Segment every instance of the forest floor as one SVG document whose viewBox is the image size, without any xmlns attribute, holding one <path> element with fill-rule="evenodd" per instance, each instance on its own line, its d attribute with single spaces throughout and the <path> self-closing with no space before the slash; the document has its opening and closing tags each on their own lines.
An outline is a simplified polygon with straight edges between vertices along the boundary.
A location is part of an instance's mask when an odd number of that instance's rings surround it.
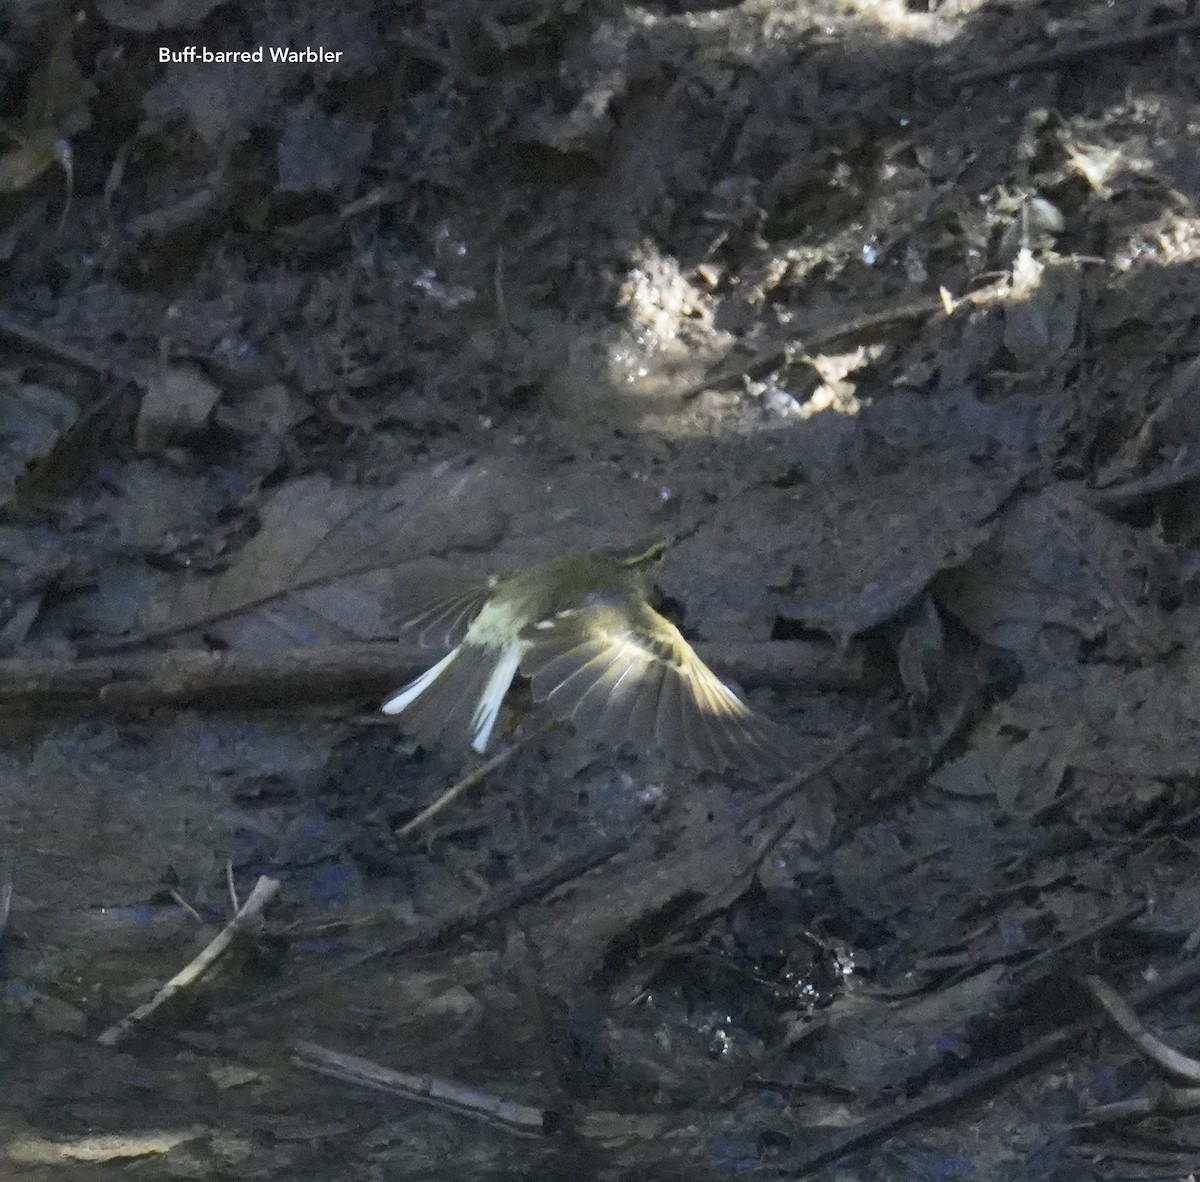
<svg viewBox="0 0 1200 1182">
<path fill-rule="evenodd" d="M 242 3 L 97 0 L 86 17 L 16 3 L 0 33 L 0 789 L 1 1158 L 5 1176 L 286 1179 L 1184 1178 L 1200 1159 L 1200 1121 L 1155 1108 L 1155 1072 L 1096 1004 L 1127 996 L 1170 1047 L 1198 1045 L 1200 783 L 1200 352 L 1200 21 L 1190 4 L 1052 0 L 599 0 Z M 407 827 L 481 761 L 416 748 L 377 704 L 433 659 L 398 624 L 430 588 L 651 535 L 673 541 L 654 592 L 661 609 L 796 742 L 800 762 L 783 780 L 677 769 L 648 752 L 592 750 L 517 695 L 496 765 L 433 816 Z M 124 1024 L 251 900 L 228 950 L 152 1013 Z M 262 62 L 160 60 L 187 47 L 264 53 Z M 341 54 L 334 61 L 272 61 L 286 47 Z"/>
</svg>

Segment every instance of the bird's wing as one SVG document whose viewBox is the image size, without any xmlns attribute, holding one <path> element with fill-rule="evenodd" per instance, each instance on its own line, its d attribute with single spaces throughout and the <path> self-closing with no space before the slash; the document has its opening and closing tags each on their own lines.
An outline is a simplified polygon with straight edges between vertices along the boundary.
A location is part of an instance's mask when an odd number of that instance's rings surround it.
<svg viewBox="0 0 1200 1182">
<path fill-rule="evenodd" d="M 404 632 L 414 634 L 420 646 L 434 648 L 450 648 L 460 643 L 470 625 L 493 593 L 489 583 L 480 583 L 452 594 L 425 600 L 407 614 L 402 616 L 399 627 Z"/>
<path fill-rule="evenodd" d="M 594 604 L 561 612 L 526 629 L 521 636 L 527 646 L 520 669 L 530 679 L 535 700 L 544 701 L 557 719 L 572 721 L 580 732 L 612 744 L 654 745 L 671 758 L 699 767 L 779 770 L 782 757 L 777 728 L 756 713 L 703 663 L 676 628 L 646 604 L 626 602 L 622 604 Z"/>
</svg>

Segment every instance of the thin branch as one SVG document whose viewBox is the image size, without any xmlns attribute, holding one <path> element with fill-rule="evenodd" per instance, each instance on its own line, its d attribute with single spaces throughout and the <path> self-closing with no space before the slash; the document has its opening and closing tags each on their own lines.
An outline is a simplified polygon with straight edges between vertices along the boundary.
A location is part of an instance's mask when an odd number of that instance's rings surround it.
<svg viewBox="0 0 1200 1182">
<path fill-rule="evenodd" d="M 406 837 L 430 820 L 466 791 L 485 780 L 489 775 L 511 760 L 522 747 L 524 741 L 517 740 L 458 781 L 432 803 L 395 831 L 395 836 L 402 838 Z"/>
<path fill-rule="evenodd" d="M 1142 1055 L 1166 1072 L 1194 1084 L 1200 1084 L 1200 1061 L 1179 1052 L 1149 1032 L 1140 1021 L 1134 1011 L 1116 991 L 1099 977 L 1093 975 L 1086 978 L 1086 984 L 1093 997 L 1118 1028 Z"/>
<path fill-rule="evenodd" d="M 334 1051 L 308 1041 L 299 1041 L 293 1045 L 293 1061 L 302 1066 L 328 1076 L 447 1110 L 520 1135 L 535 1136 L 554 1131 L 559 1121 L 558 1114 L 542 1108 L 522 1104 L 430 1075 L 414 1075 L 393 1070 L 363 1058 Z"/>
<path fill-rule="evenodd" d="M 803 1179 L 857 1151 L 880 1142 L 896 1131 L 950 1105 L 967 1100 L 997 1083 L 1078 1047 L 1079 1043 L 1097 1024 L 1098 1015 L 1093 1014 L 1078 1019 L 1044 1035 L 1014 1053 L 984 1063 L 954 1080 L 930 1089 L 919 1098 L 899 1103 L 839 1134 L 834 1144 L 810 1154 L 799 1162 L 793 1178 Z M 1136 1008 L 1143 1008 L 1200 982 L 1200 957 L 1183 963 L 1135 992 L 1129 1001 Z"/>
<path fill-rule="evenodd" d="M 113 381 L 123 384 L 135 380 L 133 374 L 124 372 L 89 353 L 53 339 L 38 331 L 13 319 L 6 314 L 0 313 L 0 339 L 4 339 L 46 359 L 104 381 Z"/>
<path fill-rule="evenodd" d="M 695 903 L 677 916 L 656 943 L 643 945 L 636 960 L 612 988 L 620 1004 L 626 1004 L 642 993 L 647 984 L 680 949 L 683 934 L 696 929 L 699 924 L 728 909 L 752 886 L 763 863 L 798 823 L 795 815 L 778 816 L 775 811 L 798 791 L 825 775 L 863 743 L 876 728 L 868 724 L 859 727 L 816 763 L 786 778 L 773 792 L 757 805 L 741 826 L 744 834 L 751 838 L 754 825 L 766 823 L 765 831 L 754 838 L 744 856 L 729 866 L 723 857 L 710 859 L 713 876 L 709 884 L 693 883 L 692 890 L 700 893 Z M 715 850 L 724 843 L 724 837 L 714 837 L 706 844 Z"/>
<path fill-rule="evenodd" d="M 685 401 L 691 401 L 705 392 L 747 378 L 759 378 L 791 364 L 798 358 L 834 344 L 842 340 L 874 332 L 908 320 L 917 319 L 945 312 L 943 302 L 933 298 L 926 298 L 862 314 L 812 331 L 805 337 L 792 337 L 773 343 L 735 367 L 718 367 L 698 382 L 683 391 L 680 397 Z"/>
<path fill-rule="evenodd" d="M 98 638 L 89 640 L 83 648 L 89 655 L 122 652 L 190 633 L 197 633 L 226 620 L 250 613 L 270 604 L 324 585 L 393 568 L 400 564 L 400 560 L 389 559 L 385 561 L 374 560 L 346 567 L 332 574 L 323 574 L 299 580 L 241 601 L 226 608 L 212 610 L 203 614 L 117 638 Z"/>
<path fill-rule="evenodd" d="M 386 694 L 429 666 L 430 651 L 413 643 L 379 642 L 299 648 L 263 656 L 235 651 L 174 650 L 164 653 L 128 654 L 72 660 L 49 658 L 13 658 L 0 660 L 0 709 L 103 708 L 116 710 L 146 706 L 207 704 L 231 707 L 262 705 L 290 708 L 300 702 L 345 701 L 348 697 Z M 870 688 L 879 675 L 868 663 L 863 650 L 853 648 L 843 656 L 831 646 L 799 641 L 767 641 L 695 646 L 703 661 L 748 687 Z"/>
<path fill-rule="evenodd" d="M 1025 984 L 1045 976 L 1052 966 L 1064 963 L 1067 953 L 1082 946 L 1089 945 L 1106 936 L 1121 930 L 1147 910 L 1148 905 L 1145 900 L 1140 900 L 1112 914 L 1104 916 L 1079 930 L 1065 935 L 1055 943 L 1043 949 L 1026 961 L 1016 966 L 1009 975 L 1012 984 Z"/>
<path fill-rule="evenodd" d="M 182 1129 L 163 1129 L 130 1133 L 94 1134 L 54 1139 L 30 1135 L 18 1137 L 4 1145 L 4 1157 L 9 1163 L 20 1166 L 59 1166 L 68 1163 L 110 1163 L 164 1155 L 179 1145 L 208 1136 L 212 1131 L 201 1126 Z"/>
<path fill-rule="evenodd" d="M 6 930 L 10 913 L 13 885 L 11 874 L 6 872 L 3 881 L 0 885 L 0 938 L 2 938 Z"/>
<path fill-rule="evenodd" d="M 280 881 L 261 876 L 244 904 L 230 921 L 198 955 L 173 977 L 147 1002 L 139 1006 L 99 1035 L 97 1041 L 103 1045 L 114 1048 L 140 1024 L 171 998 L 197 982 L 230 946 L 238 934 L 253 923 L 261 919 L 266 906 L 273 900 L 280 888 Z"/>
<path fill-rule="evenodd" d="M 1150 1088 L 1146 1093 L 1121 1101 L 1086 1107 L 1085 1114 L 1087 1124 L 1095 1124 L 1129 1121 L 1157 1115 L 1179 1115 L 1200 1109 L 1200 1088 L 1183 1088 L 1158 1085 Z"/>
<path fill-rule="evenodd" d="M 1007 77 L 1014 74 L 1048 70 L 1089 57 L 1111 54 L 1115 51 L 1163 39 L 1200 32 L 1200 19 L 1192 18 L 1169 22 L 1163 22 L 1139 29 L 1059 47 L 1045 52 L 1015 57 L 999 63 L 951 75 L 946 81 L 950 86 L 956 88 L 986 80 Z"/>
<path fill-rule="evenodd" d="M 1098 488 L 1087 488 L 1080 490 L 1081 499 L 1096 507 L 1126 507 L 1187 485 L 1200 482 L 1200 463 L 1193 461 L 1188 463 L 1166 466 L 1139 478 L 1121 484 Z"/>
<path fill-rule="evenodd" d="M 612 858 L 626 847 L 627 837 L 618 835 L 579 855 L 559 860 L 527 879 L 502 889 L 472 905 L 443 918 L 426 921 L 412 926 L 391 943 L 373 946 L 353 956 L 335 968 L 311 975 L 307 979 L 251 1001 L 228 1007 L 224 1011 L 225 1016 L 239 1016 L 291 1000 L 343 976 L 376 959 L 436 948 L 464 933 L 478 929 L 509 913 L 541 899 L 562 885 L 584 875 Z"/>
</svg>

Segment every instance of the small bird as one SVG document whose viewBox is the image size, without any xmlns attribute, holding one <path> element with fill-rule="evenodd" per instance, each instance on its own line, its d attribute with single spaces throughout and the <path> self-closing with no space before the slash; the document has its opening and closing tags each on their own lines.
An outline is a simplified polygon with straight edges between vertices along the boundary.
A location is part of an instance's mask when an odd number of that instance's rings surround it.
<svg viewBox="0 0 1200 1182">
<path fill-rule="evenodd" d="M 706 768 L 780 766 L 779 730 L 756 713 L 703 663 L 676 627 L 647 602 L 647 575 L 662 558 L 668 544 L 658 541 L 649 546 L 566 555 L 485 583 L 426 608 L 405 622 L 405 628 L 418 629 L 423 643 L 435 635 L 457 646 L 427 671 L 385 701 L 383 713 L 403 716 L 409 730 L 423 745 L 466 734 L 475 752 L 486 751 L 503 701 L 517 673 L 529 679 L 534 700 L 545 703 L 556 720 L 571 722 L 578 733 L 613 745 L 654 746 L 671 759 Z"/>
</svg>

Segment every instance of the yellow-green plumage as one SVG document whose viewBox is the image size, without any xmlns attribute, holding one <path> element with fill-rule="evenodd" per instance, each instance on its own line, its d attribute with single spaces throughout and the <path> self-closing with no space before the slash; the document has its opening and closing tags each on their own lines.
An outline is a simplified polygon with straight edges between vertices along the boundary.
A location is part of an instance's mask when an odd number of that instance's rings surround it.
<svg viewBox="0 0 1200 1182">
<path fill-rule="evenodd" d="M 671 758 L 702 767 L 779 765 L 780 756 L 772 729 L 702 663 L 677 629 L 646 602 L 645 572 L 661 557 L 666 547 L 660 543 L 645 549 L 567 555 L 489 583 L 425 609 L 407 623 L 425 635 L 467 626 L 461 641 L 441 662 L 391 697 L 382 708 L 387 713 L 403 714 L 406 727 L 423 745 L 465 734 L 476 751 L 486 750 L 505 694 L 518 671 L 530 680 L 532 693 L 559 721 L 570 721 L 579 733 L 613 745 L 654 746 Z"/>
</svg>

